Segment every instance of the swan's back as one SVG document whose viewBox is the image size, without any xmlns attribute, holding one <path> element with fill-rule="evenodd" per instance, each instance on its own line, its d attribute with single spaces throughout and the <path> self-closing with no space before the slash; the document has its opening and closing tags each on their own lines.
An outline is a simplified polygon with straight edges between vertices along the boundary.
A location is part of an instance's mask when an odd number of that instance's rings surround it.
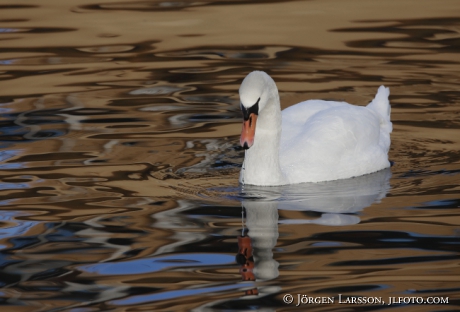
<svg viewBox="0 0 460 312">
<path fill-rule="evenodd" d="M 308 100 L 289 107 L 282 111 L 282 129 L 281 150 L 284 148 L 282 144 L 291 144 L 290 140 L 302 134 L 305 130 L 305 125 L 307 124 L 311 117 L 324 110 L 330 109 L 342 106 L 348 104 L 344 102 L 340 102 L 319 100 Z"/>
<path fill-rule="evenodd" d="M 305 101 L 285 109 L 282 113 L 282 130 L 280 148 L 280 161 L 283 172 L 290 183 L 315 182 L 348 178 L 374 172 L 390 166 L 387 155 L 390 144 L 390 134 L 392 127 L 389 114 L 390 110 L 388 99 L 389 90 L 381 86 L 374 100 L 366 107 L 356 106 L 341 102 L 314 100 Z"/>
</svg>

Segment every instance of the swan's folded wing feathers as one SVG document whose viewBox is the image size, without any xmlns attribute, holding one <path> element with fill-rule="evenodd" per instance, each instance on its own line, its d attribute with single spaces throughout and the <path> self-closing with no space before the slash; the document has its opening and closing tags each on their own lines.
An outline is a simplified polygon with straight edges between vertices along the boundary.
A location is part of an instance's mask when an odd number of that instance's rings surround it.
<svg viewBox="0 0 460 312">
<path fill-rule="evenodd" d="M 289 137 L 288 141 L 283 141 L 288 136 L 282 135 L 282 143 L 280 151 L 280 157 L 283 171 L 292 178 L 291 183 L 297 183 L 305 179 L 307 175 L 312 182 L 338 179 L 350 176 L 350 172 L 363 173 L 373 172 L 368 168 L 375 165 L 374 161 L 385 153 L 379 145 L 380 127 L 378 118 L 376 114 L 363 107 L 346 104 L 328 108 L 320 111 L 310 117 L 303 127 L 301 131 L 297 131 L 297 135 Z M 378 169 L 385 168 L 382 163 Z"/>
<path fill-rule="evenodd" d="M 297 104 L 287 108 L 282 111 L 282 126 L 281 145 L 291 140 L 304 132 L 305 128 L 308 123 L 310 118 L 315 115 L 319 112 L 333 107 L 338 107 L 349 104 L 343 102 L 339 102 L 319 100 L 308 100 Z"/>
</svg>

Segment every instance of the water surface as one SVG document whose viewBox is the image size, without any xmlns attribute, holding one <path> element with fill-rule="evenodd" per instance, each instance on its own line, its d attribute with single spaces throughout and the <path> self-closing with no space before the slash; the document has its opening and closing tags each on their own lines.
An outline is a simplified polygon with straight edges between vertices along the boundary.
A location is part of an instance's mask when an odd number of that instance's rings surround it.
<svg viewBox="0 0 460 312">
<path fill-rule="evenodd" d="M 163 1 L 42 1 L 35 3 L 5 1 L 0 7 L 0 120 L 0 298 L 7 311 L 275 311 L 311 309 L 321 311 L 354 310 L 454 311 L 460 308 L 459 244 L 460 240 L 460 30 L 460 3 L 454 0 L 377 2 L 360 0 L 167 2 Z M 278 84 L 283 108 L 308 98 L 339 100 L 366 106 L 380 85 L 390 86 L 393 127 L 390 158 L 394 163 L 391 169 L 354 179 L 323 183 L 267 188 L 237 185 L 243 152 L 238 145 L 241 122 L 237 90 L 246 73 L 256 69 L 268 72 Z M 381 297 L 388 303 L 389 297 L 448 298 L 449 304 L 428 305 L 416 304 L 375 305 L 338 304 L 339 296 Z M 334 298 L 335 303 L 296 307 L 282 302 L 285 294 Z"/>
</svg>

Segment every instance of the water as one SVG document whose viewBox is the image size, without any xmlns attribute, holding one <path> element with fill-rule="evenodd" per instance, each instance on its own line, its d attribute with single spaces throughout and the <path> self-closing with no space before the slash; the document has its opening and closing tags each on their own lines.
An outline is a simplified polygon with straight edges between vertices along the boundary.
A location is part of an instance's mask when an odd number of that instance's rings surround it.
<svg viewBox="0 0 460 312">
<path fill-rule="evenodd" d="M 7 311 L 228 311 L 340 310 L 451 311 L 460 309 L 459 243 L 460 239 L 460 53 L 460 5 L 458 1 L 272 1 L 244 2 L 240 1 L 178 2 L 144 1 L 42 1 L 35 3 L 4 1 L 0 6 L 0 148 L 0 268 L 0 300 Z M 253 69 L 266 70 L 278 84 L 283 108 L 308 98 L 343 100 L 360 105 L 369 103 L 381 83 L 390 87 L 394 130 L 390 158 L 395 165 L 389 170 L 350 180 L 272 188 L 239 187 L 237 179 L 244 152 L 237 146 L 241 123 L 237 91 L 244 76 Z M 448 298 L 448 304 L 389 303 L 389 297 Z M 342 303 L 352 296 L 383 298 L 385 305 Z M 334 303 L 297 305 L 298 296 L 334 298 Z M 283 302 L 285 294 L 293 295 L 293 304 Z"/>
</svg>

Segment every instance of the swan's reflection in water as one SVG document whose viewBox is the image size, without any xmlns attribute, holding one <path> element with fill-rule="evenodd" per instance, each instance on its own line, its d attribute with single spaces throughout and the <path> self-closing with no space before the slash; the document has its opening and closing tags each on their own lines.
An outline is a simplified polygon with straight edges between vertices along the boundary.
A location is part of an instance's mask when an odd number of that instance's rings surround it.
<svg viewBox="0 0 460 312">
<path fill-rule="evenodd" d="M 273 279 L 279 276 L 278 263 L 273 257 L 273 249 L 276 245 L 278 237 L 278 223 L 295 224 L 310 223 L 331 226 L 340 226 L 357 224 L 360 220 L 359 216 L 350 214 L 356 213 L 385 197 L 390 188 L 389 180 L 391 176 L 391 170 L 389 168 L 378 172 L 351 179 L 319 183 L 308 183 L 275 187 L 266 187 L 246 186 L 242 187 L 242 205 L 244 209 L 246 231 L 239 238 L 239 252 L 236 258 L 241 267 L 240 272 L 244 280 L 253 280 L 260 281 Z M 279 220 L 278 210 L 314 211 L 321 213 L 321 217 L 313 220 L 285 219 Z M 246 294 L 257 294 L 258 290 L 252 290 Z"/>
</svg>

